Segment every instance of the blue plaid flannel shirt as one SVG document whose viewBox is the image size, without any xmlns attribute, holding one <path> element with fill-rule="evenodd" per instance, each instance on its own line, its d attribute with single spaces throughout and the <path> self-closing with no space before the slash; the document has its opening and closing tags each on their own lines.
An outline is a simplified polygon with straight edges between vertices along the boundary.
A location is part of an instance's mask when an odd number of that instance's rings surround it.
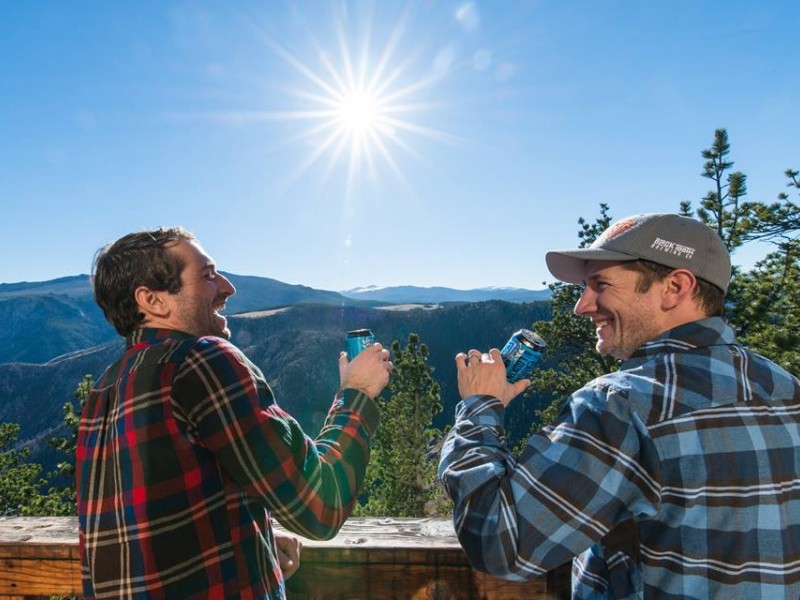
<svg viewBox="0 0 800 600">
<path fill-rule="evenodd" d="M 573 558 L 573 598 L 800 598 L 800 381 L 775 364 L 737 344 L 732 329 L 717 317 L 682 325 L 641 346 L 618 372 L 595 379 L 573 394 L 555 422 L 531 437 L 519 458 L 508 450 L 503 430 L 504 408 L 495 397 L 471 396 L 458 404 L 455 423 L 442 449 L 439 476 L 455 503 L 454 522 L 460 542 L 476 569 L 509 579 L 530 579 Z M 621 530 L 635 533 L 622 543 L 612 540 Z"/>
</svg>

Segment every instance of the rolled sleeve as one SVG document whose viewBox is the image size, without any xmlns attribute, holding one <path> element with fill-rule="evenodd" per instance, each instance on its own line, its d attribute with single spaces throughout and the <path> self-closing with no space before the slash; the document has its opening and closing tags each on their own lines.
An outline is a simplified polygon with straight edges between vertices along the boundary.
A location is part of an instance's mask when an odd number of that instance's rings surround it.
<svg viewBox="0 0 800 600">
<path fill-rule="evenodd" d="M 553 425 L 532 436 L 518 459 L 508 450 L 502 426 L 504 411 L 499 400 L 483 397 L 468 398 L 457 407 L 456 421 L 443 446 L 439 472 L 443 484 L 454 501 L 454 524 L 463 548 L 476 568 L 507 579 L 525 579 L 538 576 L 579 554 L 605 535 L 612 527 L 630 517 L 631 506 L 642 513 L 654 513 L 659 491 L 656 479 L 657 461 L 643 425 L 630 411 L 624 396 L 597 388 L 585 388 L 575 393 L 566 408 Z"/>
</svg>

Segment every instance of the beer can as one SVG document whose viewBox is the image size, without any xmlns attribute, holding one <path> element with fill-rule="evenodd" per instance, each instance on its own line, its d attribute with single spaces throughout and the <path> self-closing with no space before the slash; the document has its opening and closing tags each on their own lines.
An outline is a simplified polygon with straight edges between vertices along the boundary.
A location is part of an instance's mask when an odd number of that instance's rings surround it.
<svg viewBox="0 0 800 600">
<path fill-rule="evenodd" d="M 501 355 L 506 368 L 507 380 L 511 383 L 530 377 L 535 366 L 540 359 L 546 343 L 539 335 L 527 329 L 521 329 L 513 334 L 501 351 Z"/>
<path fill-rule="evenodd" d="M 374 336 L 370 329 L 358 329 L 347 332 L 345 339 L 345 350 L 349 360 L 351 360 L 367 347 L 373 344 L 375 340 Z"/>
</svg>

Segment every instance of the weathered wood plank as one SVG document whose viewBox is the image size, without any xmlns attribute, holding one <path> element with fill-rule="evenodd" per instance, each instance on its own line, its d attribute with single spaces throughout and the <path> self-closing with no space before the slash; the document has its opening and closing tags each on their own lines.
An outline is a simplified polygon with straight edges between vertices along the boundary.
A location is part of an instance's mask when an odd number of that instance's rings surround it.
<svg viewBox="0 0 800 600">
<path fill-rule="evenodd" d="M 26 596 L 37 595 L 56 595 L 81 594 L 80 559 L 70 560 L 18 559 L 3 558 L 0 562 L 0 594 L 22 594 Z"/>
<path fill-rule="evenodd" d="M 58 546 L 77 545 L 78 535 L 78 522 L 77 517 L 0 517 L 0 545 L 6 546 L 12 544 L 24 542 L 30 545 Z"/>
<path fill-rule="evenodd" d="M 543 577 L 529 582 L 509 582 L 473 570 L 461 548 L 450 520 L 430 519 L 373 518 L 349 520 L 333 540 L 325 542 L 304 540 L 300 569 L 287 583 L 289 597 L 314 600 L 353 599 L 371 598 L 384 599 L 441 600 L 452 599 L 518 600 L 522 598 L 554 600 L 568 596 L 568 589 L 555 588 L 554 584 L 563 584 L 564 578 Z"/>
<path fill-rule="evenodd" d="M 346 599 L 413 600 L 484 599 L 488 600 L 553 599 L 560 597 L 548 590 L 546 579 L 542 579 L 523 583 L 506 581 L 473 571 L 465 567 L 429 565 L 407 565 L 401 564 L 367 565 L 334 563 L 328 564 L 302 562 L 300 570 L 287 582 L 288 597 L 293 599 L 320 600 Z"/>
<path fill-rule="evenodd" d="M 336 537 L 328 541 L 303 540 L 300 570 L 286 583 L 290 600 L 376 599 L 445 600 L 515 600 L 519 599 L 552 600 L 568 597 L 568 571 L 564 568 L 531 582 L 509 582 L 473 571 L 460 547 L 449 519 L 349 519 Z M 31 600 L 35 596 L 79 594 L 81 585 L 77 519 L 66 517 L 0 517 L 0 600 Z"/>
<path fill-rule="evenodd" d="M 47 517 L 1 517 L 0 522 L 0 599 L 7 597 L 29 598 L 38 596 L 81 594 L 80 560 L 78 546 L 78 529 L 77 518 Z"/>
</svg>

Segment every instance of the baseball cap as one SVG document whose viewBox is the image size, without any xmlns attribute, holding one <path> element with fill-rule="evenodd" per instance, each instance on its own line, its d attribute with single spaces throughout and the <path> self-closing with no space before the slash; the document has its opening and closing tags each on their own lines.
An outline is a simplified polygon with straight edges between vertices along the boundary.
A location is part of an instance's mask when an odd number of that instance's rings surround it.
<svg viewBox="0 0 800 600">
<path fill-rule="evenodd" d="M 630 216 L 613 223 L 587 249 L 548 251 L 545 257 L 548 269 L 557 279 L 569 283 L 582 283 L 586 264 L 588 260 L 625 262 L 642 259 L 673 268 L 685 268 L 699 278 L 713 284 L 725 293 L 731 276 L 731 262 L 727 248 L 717 233 L 710 227 L 695 219 L 674 214 L 661 214 L 657 213 Z"/>
</svg>

